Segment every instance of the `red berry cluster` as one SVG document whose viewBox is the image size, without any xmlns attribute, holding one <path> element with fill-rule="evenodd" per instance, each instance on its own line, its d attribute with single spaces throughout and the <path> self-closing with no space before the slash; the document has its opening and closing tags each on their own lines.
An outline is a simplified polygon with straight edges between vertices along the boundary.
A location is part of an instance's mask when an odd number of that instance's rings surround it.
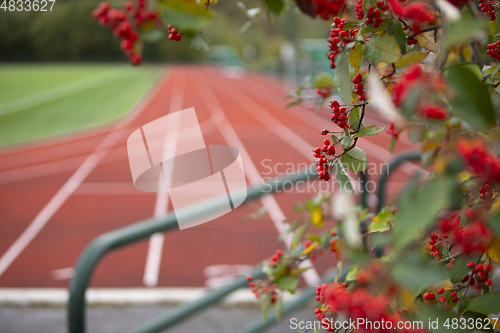
<svg viewBox="0 0 500 333">
<path fill-rule="evenodd" d="M 488 44 L 487 49 L 488 47 L 487 51 L 486 51 L 488 55 L 495 60 L 500 61 L 500 40 L 496 42 L 491 44 Z"/>
<path fill-rule="evenodd" d="M 372 6 L 369 7 L 366 20 L 365 20 L 368 25 L 372 24 L 374 28 L 378 28 L 379 26 L 384 20 L 381 16 L 382 13 L 381 10 L 384 11 L 388 9 L 388 6 L 382 1 L 378 1 L 377 4 L 378 9 L 376 9 Z M 386 8 L 385 10 L 382 8 Z"/>
<path fill-rule="evenodd" d="M 438 247 L 438 241 L 443 239 L 443 238 L 434 233 L 432 233 L 429 238 L 429 240 L 427 244 L 426 245 L 426 250 L 428 250 L 432 256 L 436 257 L 440 259 L 441 259 L 441 254 L 438 250 L 437 245 Z"/>
<path fill-rule="evenodd" d="M 138 0 L 137 3 L 130 1 L 125 2 L 124 9 L 120 9 L 112 8 L 108 2 L 103 2 L 92 12 L 92 17 L 104 25 L 108 25 L 113 32 L 117 37 L 122 39 L 120 43 L 120 47 L 128 56 L 133 65 L 139 65 L 142 61 L 142 57 L 137 50 L 137 43 L 139 38 L 138 29 L 143 23 L 154 22 L 160 24 L 156 13 L 145 9 L 146 5 L 145 0 Z"/>
<path fill-rule="evenodd" d="M 324 87 L 318 88 L 316 89 L 316 93 L 322 97 L 323 98 L 327 98 L 331 93 L 331 85 L 329 85 Z"/>
<path fill-rule="evenodd" d="M 492 193 L 490 184 L 489 183 L 485 183 L 487 184 L 482 185 L 480 189 L 480 198 L 483 200 L 487 200 L 492 198 L 493 197 L 493 193 Z"/>
<path fill-rule="evenodd" d="M 355 75 L 352 81 L 354 84 L 354 93 L 358 96 L 358 100 L 360 101 L 364 101 L 366 99 L 364 90 L 363 79 L 362 75 L 358 73 L 358 74 Z"/>
<path fill-rule="evenodd" d="M 321 132 L 321 135 L 328 135 L 326 134 L 330 133 L 330 131 L 325 129 L 324 128 Z"/>
<path fill-rule="evenodd" d="M 468 262 L 467 267 L 473 269 L 473 270 L 471 274 L 473 274 L 472 278 L 469 273 L 461 282 L 465 282 L 470 280 L 470 286 L 474 286 L 476 281 L 482 282 L 486 286 L 491 286 L 492 282 L 488 277 L 489 274 L 491 270 L 491 266 L 488 264 L 484 264 L 479 263 L 475 265 L 473 262 Z"/>
<path fill-rule="evenodd" d="M 325 154 L 320 154 L 320 157 L 315 161 L 316 169 L 317 170 L 319 175 L 319 179 L 327 181 L 331 179 L 329 165 L 327 159 L 325 158 Z"/>
<path fill-rule="evenodd" d="M 410 45 L 408 46 L 414 45 L 418 43 L 418 40 L 415 38 L 408 38 L 407 41 L 407 45 Z"/>
<path fill-rule="evenodd" d="M 311 260 L 315 260 L 317 257 L 317 255 L 321 255 L 322 253 L 322 249 L 317 247 L 311 251 L 310 254 L 310 258 Z M 312 245 L 313 243 L 313 241 L 312 240 L 308 240 L 304 242 L 304 248 L 306 249 Z"/>
<path fill-rule="evenodd" d="M 338 259 L 340 254 L 341 250 L 340 248 L 337 248 L 337 240 L 339 239 L 333 238 L 332 238 L 329 243 L 331 251 L 335 253 L 336 255 L 336 259 Z M 333 231 L 332 233 L 334 233 Z"/>
<path fill-rule="evenodd" d="M 336 16 L 343 6 L 345 2 L 345 0 L 334 0 L 336 1 L 328 0 L 313 0 L 315 7 L 315 13 L 320 16 L 323 20 L 329 20 L 331 16 Z"/>
<path fill-rule="evenodd" d="M 345 106 L 340 106 L 339 102 L 335 100 L 331 100 L 333 101 L 329 104 L 332 109 L 332 116 L 331 120 L 340 127 L 340 128 L 345 129 L 349 127 L 348 120 L 347 110 Z"/>
<path fill-rule="evenodd" d="M 364 0 L 356 0 L 355 5 L 355 10 L 356 16 L 358 20 L 362 20 L 364 18 L 363 1 Z"/>
<path fill-rule="evenodd" d="M 496 4 L 497 0 L 479 0 L 479 9 L 485 14 L 490 16 L 490 20 L 493 21 L 496 19 L 495 9 L 496 11 L 495 2 Z"/>
<path fill-rule="evenodd" d="M 269 263 L 271 265 L 275 265 L 278 260 L 280 259 L 283 254 L 283 251 L 279 250 L 277 250 L 274 255 L 270 258 Z"/>
<path fill-rule="evenodd" d="M 257 283 L 253 282 L 249 282 L 249 286 L 256 297 L 257 298 L 258 298 L 263 295 L 270 294 L 271 294 L 271 303 L 275 303 L 277 299 L 278 293 L 276 289 L 278 285 L 274 284 L 266 287 L 263 282 Z M 252 281 L 252 277 L 250 275 L 246 277 L 248 281 Z"/>
<path fill-rule="evenodd" d="M 460 154 L 469 166 L 471 173 L 482 178 L 485 183 L 493 182 L 494 183 L 500 183 L 500 158 L 488 151 L 483 141 L 477 139 L 473 141 L 468 141 L 462 140 L 458 142 L 458 149 Z"/>
<path fill-rule="evenodd" d="M 330 44 L 330 51 L 327 56 L 330 61 L 330 67 L 335 70 L 335 59 L 336 55 L 340 52 L 340 48 L 344 47 L 348 43 L 352 42 L 352 38 L 355 36 L 359 29 L 347 30 L 343 30 L 346 20 L 339 17 L 334 17 L 334 26 L 331 30 L 330 34 L 330 38 L 328 40 Z"/>
<path fill-rule="evenodd" d="M 391 123 L 390 128 L 389 127 L 388 131 L 391 135 L 397 139 L 398 139 L 399 133 L 399 131 L 395 130 L 394 125 L 394 123 Z"/>
<path fill-rule="evenodd" d="M 182 37 L 178 29 L 174 27 L 170 24 L 168 24 L 169 39 L 172 40 L 179 41 L 183 38 Z"/>
</svg>

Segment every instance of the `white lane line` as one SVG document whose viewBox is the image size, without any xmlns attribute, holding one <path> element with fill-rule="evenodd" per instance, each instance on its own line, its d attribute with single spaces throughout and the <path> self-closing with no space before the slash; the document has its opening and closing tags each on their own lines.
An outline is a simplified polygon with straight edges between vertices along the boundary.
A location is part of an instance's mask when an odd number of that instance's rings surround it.
<svg viewBox="0 0 500 333">
<path fill-rule="evenodd" d="M 37 93 L 14 100 L 0 105 L 0 116 L 9 114 L 44 103 L 97 87 L 121 80 L 136 74 L 135 70 L 125 69 L 123 66 L 118 68 L 94 75 L 72 82 Z"/>
<path fill-rule="evenodd" d="M 251 86 L 251 89 L 247 89 L 248 93 L 249 94 L 279 109 L 283 107 L 279 95 L 252 82 L 244 81 L 246 85 Z M 312 112 L 300 107 L 296 107 L 286 111 L 290 114 L 316 129 L 322 129 L 325 125 L 325 119 Z M 376 158 L 383 162 L 386 162 L 390 160 L 395 156 L 388 151 L 388 150 L 369 141 L 366 139 L 359 140 L 357 144 L 360 148 L 364 149 L 367 154 Z M 401 170 L 407 174 L 412 175 L 417 171 L 421 171 L 421 168 L 411 163 L 405 163 L 401 166 Z"/>
<path fill-rule="evenodd" d="M 272 132 L 298 152 L 312 162 L 312 154 L 313 146 L 308 143 L 301 137 L 291 130 L 278 120 L 275 118 L 245 93 L 231 83 L 226 81 L 222 86 L 217 85 L 217 89 L 219 90 L 239 105 L 249 114 L 260 122 Z M 360 189 L 362 188 L 358 180 L 353 178 L 348 174 L 355 189 Z"/>
<path fill-rule="evenodd" d="M 262 184 L 262 179 L 248 152 L 241 141 L 233 128 L 227 119 L 216 97 L 206 79 L 204 73 L 197 75 L 196 86 L 199 95 L 205 104 L 212 117 L 221 118 L 225 120 L 219 128 L 221 134 L 224 138 L 227 144 L 235 146 L 239 149 L 243 159 L 245 168 L 245 173 L 252 185 L 258 185 Z M 280 234 L 287 230 L 287 225 L 283 223 L 286 218 L 284 214 L 275 199 L 273 195 L 269 194 L 261 197 L 261 201 L 265 207 L 274 225 Z M 300 263 L 300 268 L 313 267 L 303 273 L 304 279 L 309 286 L 317 285 L 320 281 L 320 277 L 310 260 Z M 293 236 L 293 233 L 288 233 L 284 240 L 286 246 L 290 249 Z"/>
<path fill-rule="evenodd" d="M 164 233 L 156 233 L 150 236 L 143 281 L 144 285 L 150 287 L 155 287 L 158 283 L 164 240 Z M 158 181 L 158 188 L 163 187 L 164 191 L 162 192 L 158 191 L 156 198 L 154 212 L 154 217 L 159 217 L 163 216 L 167 213 L 168 209 L 169 198 L 166 184 L 171 182 L 168 180 L 171 179 L 171 168 L 169 174 L 163 174 L 163 167 L 162 170 L 162 174 L 165 178 Z M 182 110 L 186 82 L 185 75 L 182 75 L 180 80 L 175 83 L 172 90 L 169 113 L 176 112 Z M 169 156 L 175 156 L 176 143 L 172 142 L 164 142 L 165 148 L 164 154 L 172 154 Z"/>
<path fill-rule="evenodd" d="M 177 304 L 196 301 L 205 295 L 210 291 L 209 288 L 197 287 L 159 288 L 141 288 L 88 288 L 85 295 L 86 306 L 100 306 L 104 305 L 115 306 L 133 306 Z M 0 306 L 12 306 L 16 307 L 20 306 L 24 307 L 28 306 L 61 307 L 66 306 L 69 298 L 68 288 L 0 288 Z M 241 306 L 256 305 L 256 298 L 249 288 L 243 288 L 235 291 L 222 300 L 222 305 Z M 293 295 L 287 293 L 284 295 L 286 303 L 292 301 L 300 295 L 300 291 Z"/>
<path fill-rule="evenodd" d="M 123 134 L 131 122 L 139 116 L 145 108 L 159 92 L 163 84 L 160 83 L 152 93 L 148 94 L 135 103 L 133 107 L 136 111 L 113 127 L 110 132 L 82 164 L 48 203 L 38 214 L 30 224 L 3 255 L 0 259 L 0 277 L 11 264 L 35 237 L 51 218 L 74 192 L 83 181 L 104 157 Z M 169 77 L 160 80 L 163 82 Z"/>
</svg>

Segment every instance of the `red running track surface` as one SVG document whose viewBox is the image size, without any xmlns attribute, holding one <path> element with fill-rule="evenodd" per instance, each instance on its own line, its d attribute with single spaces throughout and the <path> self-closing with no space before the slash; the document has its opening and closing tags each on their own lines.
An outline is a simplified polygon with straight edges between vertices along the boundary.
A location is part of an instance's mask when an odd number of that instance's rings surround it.
<svg viewBox="0 0 500 333">
<path fill-rule="evenodd" d="M 210 113 L 219 108 L 238 136 L 261 177 L 273 177 L 312 162 L 311 148 L 321 144 L 324 137 L 319 134 L 321 129 L 335 127 L 329 120 L 329 112 L 326 107 L 316 112 L 300 107 L 283 111 L 285 90 L 283 81 L 253 73 L 231 74 L 218 68 L 178 66 L 171 69 L 137 107 L 115 125 L 89 133 L 0 150 L 0 287 L 67 287 L 68 279 L 55 278 L 53 271 L 72 267 L 85 246 L 99 234 L 151 217 L 155 214 L 157 194 L 140 192 L 134 188 L 129 167 L 126 146 L 127 137 L 137 128 L 168 113 L 191 107 L 195 108 L 207 144 L 227 144 L 220 126 L 221 120 Z M 202 269 L 211 265 L 254 265 L 284 245 L 277 240 L 278 233 L 268 215 L 259 220 L 244 219 L 262 204 L 259 200 L 252 205 L 241 206 L 229 214 L 208 223 L 181 231 L 175 230 L 165 234 L 158 277 L 158 287 L 203 286 L 206 278 Z M 99 265 L 91 283 L 92 287 L 134 287 L 143 286 L 149 239 L 109 253 Z M 384 131 L 381 135 L 359 139 L 359 146 L 367 151 L 369 162 L 373 163 L 371 179 L 378 179 L 378 167 L 392 157 L 386 149 L 391 137 Z M 316 194 L 294 192 L 274 195 L 276 202 L 286 216 L 293 217 L 292 204 Z M 391 178 L 389 196 L 394 197 L 414 170 L 415 166 L 408 166 Z M 334 264 L 332 255 L 326 254 L 313 263 L 320 274 Z M 368 110 L 366 124 L 388 125 L 372 110 Z M 405 137 L 397 145 L 396 152 L 414 147 Z M 248 170 L 250 161 L 244 157 L 244 169 Z"/>
</svg>

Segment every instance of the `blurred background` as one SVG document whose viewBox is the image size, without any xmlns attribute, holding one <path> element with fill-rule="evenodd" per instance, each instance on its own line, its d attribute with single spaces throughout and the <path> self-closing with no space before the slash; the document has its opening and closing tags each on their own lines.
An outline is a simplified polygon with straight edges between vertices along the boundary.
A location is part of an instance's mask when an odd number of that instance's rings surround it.
<svg viewBox="0 0 500 333">
<path fill-rule="evenodd" d="M 90 17 L 100 0 L 57 0 L 49 12 L 0 10 L 0 333 L 51 333 L 66 332 L 67 289 L 76 260 L 86 246 L 97 236 L 144 219 L 166 215 L 165 201 L 154 193 L 143 193 L 134 188 L 127 159 L 126 140 L 130 132 L 170 111 L 195 106 L 207 144 L 233 144 L 221 128 L 220 118 L 211 113 L 214 109 L 222 109 L 236 136 L 248 153 L 244 167 L 256 170 L 248 183 L 259 183 L 262 177 L 284 176 L 286 163 L 297 169 L 312 162 L 311 149 L 323 141 L 318 132 L 328 121 L 331 111 L 325 108 L 314 111 L 299 107 L 284 111 L 286 92 L 301 83 L 304 77 L 329 70 L 328 52 L 329 22 L 311 18 L 292 9 L 270 22 L 264 13 L 251 20 L 248 13 L 263 7 L 260 0 L 235 1 L 221 0 L 211 8 L 217 16 L 206 30 L 210 43 L 210 50 L 193 49 L 184 37 L 179 43 L 169 40 L 167 34 L 156 34 L 143 48 L 144 63 L 137 67 L 131 66 L 111 31 Z M 273 214 L 267 214 L 269 207 L 257 201 L 206 225 L 151 238 L 113 252 L 100 263 L 90 285 L 87 315 L 88 332 L 123 332 L 183 301 L 194 300 L 207 288 L 224 285 L 282 247 L 277 227 L 286 216 L 294 216 L 293 204 L 317 193 L 294 192 L 277 195 Z M 244 290 L 231 299 L 168 332 L 234 332 L 253 319 L 261 316 L 251 290 Z M 378 164 L 387 160 L 390 136 L 384 134 L 365 147 L 372 161 Z M 318 258 L 316 267 L 321 275 L 336 264 L 330 257 Z M 314 319 L 313 310 L 306 309 L 294 317 Z M 291 332 L 286 320 L 271 332 Z M 114 6 L 121 7 L 125 1 L 109 1 Z M 373 124 L 386 125 L 379 119 L 369 119 Z M 406 141 L 401 148 L 412 146 Z"/>
</svg>

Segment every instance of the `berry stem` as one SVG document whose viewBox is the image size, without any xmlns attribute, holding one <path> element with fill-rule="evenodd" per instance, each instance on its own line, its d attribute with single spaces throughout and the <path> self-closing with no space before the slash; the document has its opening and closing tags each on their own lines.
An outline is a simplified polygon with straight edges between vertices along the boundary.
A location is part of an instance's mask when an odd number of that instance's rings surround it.
<svg viewBox="0 0 500 333">
<path fill-rule="evenodd" d="M 468 280 L 464 290 L 463 295 L 465 297 L 469 288 L 471 282 L 474 275 L 474 271 L 477 264 L 479 264 L 484 253 L 479 257 L 479 258 L 476 263 L 476 265 L 472 268 L 469 279 Z"/>
</svg>

